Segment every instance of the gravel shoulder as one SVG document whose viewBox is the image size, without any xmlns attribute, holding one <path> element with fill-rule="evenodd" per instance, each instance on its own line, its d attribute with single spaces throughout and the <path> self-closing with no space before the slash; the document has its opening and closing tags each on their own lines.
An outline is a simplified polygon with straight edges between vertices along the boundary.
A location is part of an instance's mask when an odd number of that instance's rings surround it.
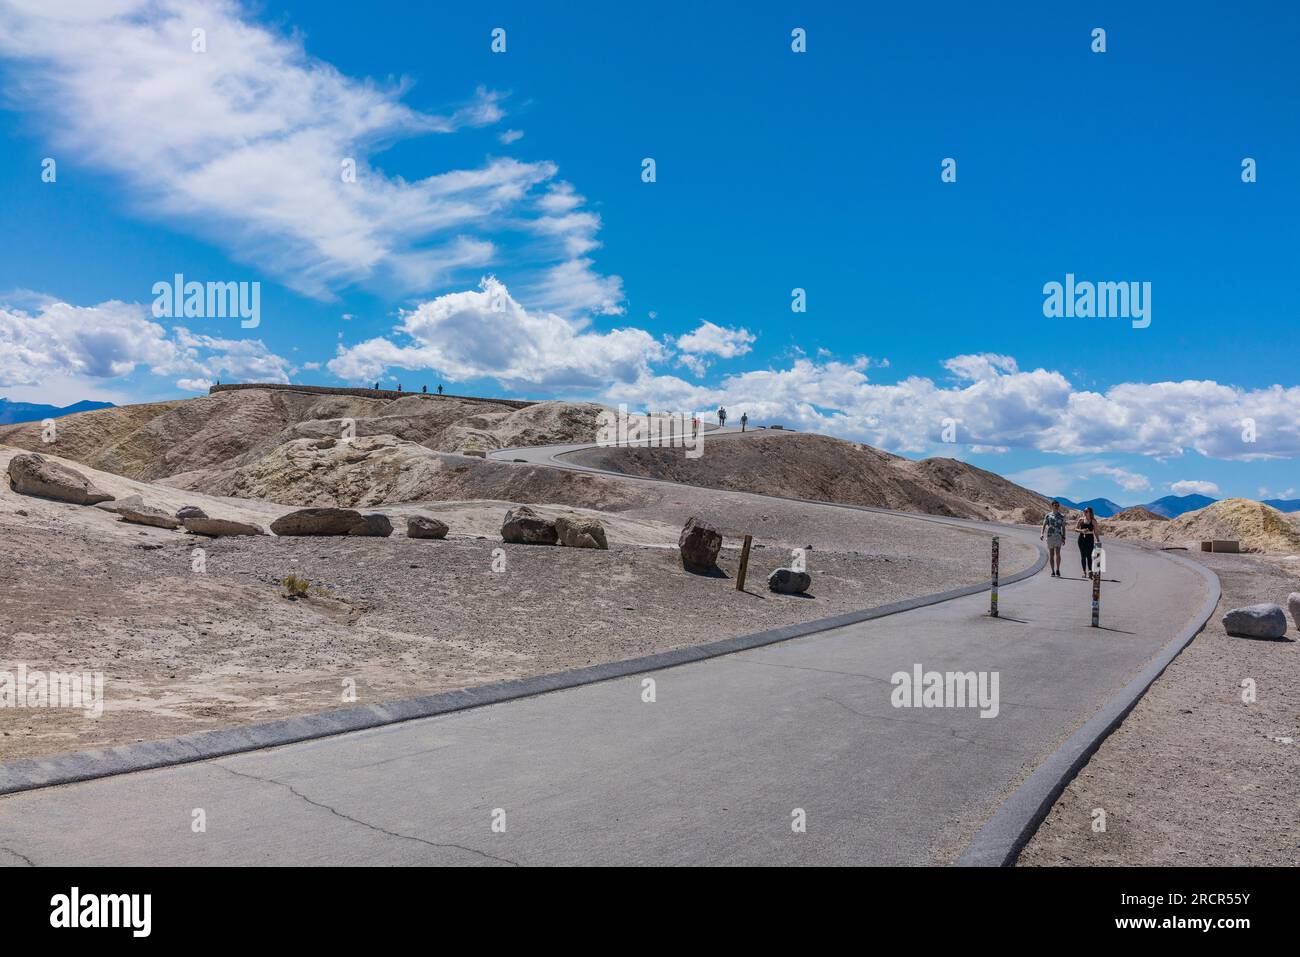
<svg viewBox="0 0 1300 957">
<path fill-rule="evenodd" d="M 105 712 L 94 719 L 75 709 L 0 708 L 0 760 L 126 743 L 342 707 L 352 686 L 359 703 L 430 693 L 617 660 L 815 619 L 977 582 L 987 577 L 988 533 L 895 516 L 775 501 L 752 495 L 636 484 L 644 504 L 609 514 L 610 551 L 505 545 L 490 530 L 507 503 L 444 503 L 452 535 L 447 541 L 331 538 L 229 538 L 213 540 L 121 523 L 107 512 L 24 497 L 0 487 L 0 669 L 104 672 Z M 687 575 L 678 564 L 674 532 L 693 513 L 717 523 L 727 536 L 720 564 L 727 578 Z M 806 545 L 812 598 L 768 594 L 765 576 Z M 733 589 L 740 536 L 747 531 L 756 536 L 746 592 Z M 316 586 L 307 599 L 286 600 L 277 582 L 292 573 Z M 1002 552 L 1007 574 L 1033 562 L 1034 549 L 1019 544 Z M 440 515 L 439 502 L 382 509 L 396 519 L 414 510 Z M 285 507 L 249 501 L 263 523 Z M 191 570 L 194 547 L 203 547 L 206 572 Z M 122 479 L 121 493 L 154 488 Z"/>
<path fill-rule="evenodd" d="M 1067 788 L 1018 860 L 1020 866 L 1080 865 L 1085 866 L 1248 865 L 1293 866 L 1300 862 L 1300 644 L 1294 624 L 1284 640 L 1260 641 L 1226 636 L 1220 618 L 1230 608 L 1263 601 L 1284 603 L 1288 592 L 1300 590 L 1300 561 L 1281 558 L 1196 552 L 1193 556 L 1219 574 L 1224 597 L 1202 633 L 1180 654 Z M 1105 831 L 1092 829 L 1097 808 L 1105 812 Z M 1246 679 L 1254 683 L 1255 701 L 1243 701 Z"/>
</svg>

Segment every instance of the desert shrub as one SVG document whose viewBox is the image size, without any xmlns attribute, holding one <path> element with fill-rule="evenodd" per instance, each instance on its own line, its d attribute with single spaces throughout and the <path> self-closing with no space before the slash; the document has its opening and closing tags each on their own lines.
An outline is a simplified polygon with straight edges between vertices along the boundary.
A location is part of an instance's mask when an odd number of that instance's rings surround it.
<svg viewBox="0 0 1300 957">
<path fill-rule="evenodd" d="M 304 596 L 308 594 L 310 586 L 309 581 L 295 574 L 292 574 L 285 577 L 281 580 L 281 585 L 284 590 L 286 596 L 290 598 L 296 598 Z"/>
</svg>

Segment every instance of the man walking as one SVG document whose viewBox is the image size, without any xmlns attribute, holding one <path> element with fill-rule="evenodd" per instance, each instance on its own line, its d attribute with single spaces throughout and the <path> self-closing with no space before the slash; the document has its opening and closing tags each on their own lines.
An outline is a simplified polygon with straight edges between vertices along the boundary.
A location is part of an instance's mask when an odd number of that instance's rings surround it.
<svg viewBox="0 0 1300 957">
<path fill-rule="evenodd" d="M 720 406 L 718 410 L 718 416 L 720 427 L 724 427 L 725 425 L 727 414 L 724 407 Z"/>
<path fill-rule="evenodd" d="M 1061 577 L 1060 571 L 1061 549 L 1064 543 L 1066 534 L 1066 516 L 1062 513 L 1059 501 L 1052 501 L 1050 510 L 1045 516 L 1040 534 L 1040 541 L 1045 539 L 1049 553 L 1049 561 L 1051 569 L 1051 577 Z"/>
<path fill-rule="evenodd" d="M 742 433 L 746 430 L 748 419 L 747 413 L 742 413 L 741 419 Z"/>
</svg>

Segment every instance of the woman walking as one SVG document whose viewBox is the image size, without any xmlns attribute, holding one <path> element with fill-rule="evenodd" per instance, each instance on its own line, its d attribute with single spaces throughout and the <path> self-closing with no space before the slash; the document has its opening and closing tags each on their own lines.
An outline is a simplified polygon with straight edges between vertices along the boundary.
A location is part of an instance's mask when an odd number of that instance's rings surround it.
<svg viewBox="0 0 1300 957">
<path fill-rule="evenodd" d="M 1076 527 L 1082 570 L 1085 577 L 1091 576 L 1093 568 L 1093 552 L 1099 540 L 1099 532 L 1094 512 L 1091 507 L 1087 507 L 1078 520 Z"/>
<path fill-rule="evenodd" d="M 1049 561 L 1051 569 L 1051 577 L 1060 577 L 1060 564 L 1061 558 L 1060 551 L 1065 541 L 1066 521 L 1065 515 L 1061 511 L 1060 501 L 1052 501 L 1050 510 L 1045 516 L 1040 534 L 1040 540 L 1046 540 L 1049 553 Z"/>
</svg>

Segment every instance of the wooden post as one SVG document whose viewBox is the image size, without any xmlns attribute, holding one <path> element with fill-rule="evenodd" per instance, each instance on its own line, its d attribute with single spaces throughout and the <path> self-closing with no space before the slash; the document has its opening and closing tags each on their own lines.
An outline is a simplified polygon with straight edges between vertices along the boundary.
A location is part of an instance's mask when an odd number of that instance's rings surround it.
<svg viewBox="0 0 1300 957">
<path fill-rule="evenodd" d="M 999 558 L 999 537 L 994 536 L 992 540 L 991 569 L 992 582 L 991 589 L 990 617 L 999 617 L 998 604 Z"/>
<path fill-rule="evenodd" d="M 748 563 L 753 535 L 747 534 L 744 537 L 739 569 L 736 581 L 736 590 L 744 591 Z"/>
<path fill-rule="evenodd" d="M 1099 613 L 1100 595 L 1101 575 L 1100 571 L 1094 571 L 1092 574 L 1093 581 L 1091 627 L 1099 627 Z"/>
</svg>

